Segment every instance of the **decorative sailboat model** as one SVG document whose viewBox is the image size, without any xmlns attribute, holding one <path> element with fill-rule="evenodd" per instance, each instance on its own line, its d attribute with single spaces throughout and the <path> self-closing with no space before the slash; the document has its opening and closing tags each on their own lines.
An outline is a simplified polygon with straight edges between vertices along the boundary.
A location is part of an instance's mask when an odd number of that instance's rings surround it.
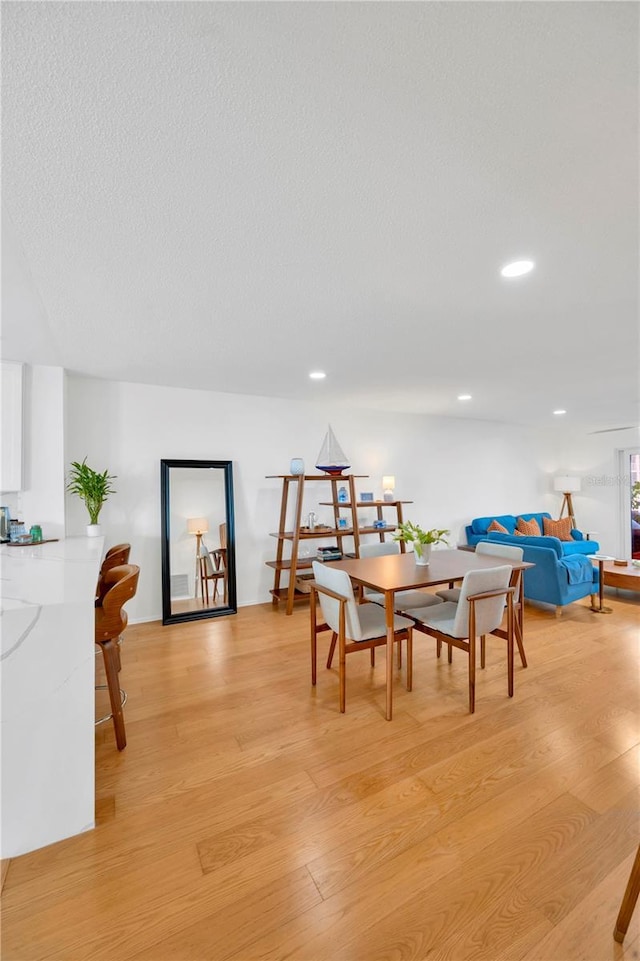
<svg viewBox="0 0 640 961">
<path fill-rule="evenodd" d="M 330 424 L 317 459 L 316 468 L 331 475 L 338 475 L 350 467 L 346 457 L 334 434 Z"/>
</svg>

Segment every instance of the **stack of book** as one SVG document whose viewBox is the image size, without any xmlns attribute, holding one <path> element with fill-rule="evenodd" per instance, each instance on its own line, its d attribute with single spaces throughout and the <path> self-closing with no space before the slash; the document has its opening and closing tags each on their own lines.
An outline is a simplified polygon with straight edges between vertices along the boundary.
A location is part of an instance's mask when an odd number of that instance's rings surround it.
<svg viewBox="0 0 640 961">
<path fill-rule="evenodd" d="M 336 545 L 331 547 L 317 547 L 317 559 L 324 561 L 342 560 L 342 552 Z"/>
</svg>

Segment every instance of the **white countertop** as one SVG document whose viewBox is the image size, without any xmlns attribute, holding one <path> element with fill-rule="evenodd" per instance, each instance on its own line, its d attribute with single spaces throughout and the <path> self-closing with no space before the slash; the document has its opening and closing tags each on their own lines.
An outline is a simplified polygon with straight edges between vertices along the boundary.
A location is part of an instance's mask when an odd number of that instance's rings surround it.
<svg viewBox="0 0 640 961">
<path fill-rule="evenodd" d="M 94 685 L 95 681 L 94 596 L 105 539 L 77 537 L 39 545 L 0 546 L 0 659 L 2 767 L 1 857 L 12 857 L 91 828 L 94 824 Z"/>
<path fill-rule="evenodd" d="M 105 538 L 74 537 L 38 545 L 12 546 L 5 544 L 0 547 L 0 603 L 7 601 L 18 601 L 22 604 L 46 605 L 78 600 L 92 594 L 95 588 L 96 569 L 100 566 Z"/>
</svg>

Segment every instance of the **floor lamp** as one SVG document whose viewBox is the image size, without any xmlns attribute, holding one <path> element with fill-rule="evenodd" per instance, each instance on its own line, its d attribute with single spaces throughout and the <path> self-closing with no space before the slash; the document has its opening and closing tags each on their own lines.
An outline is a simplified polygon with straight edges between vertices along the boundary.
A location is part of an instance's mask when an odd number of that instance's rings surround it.
<svg viewBox="0 0 640 961">
<path fill-rule="evenodd" d="M 194 596 L 196 599 L 198 595 L 199 571 L 200 571 L 199 562 L 203 534 L 208 533 L 208 522 L 206 518 L 201 517 L 191 518 L 187 520 L 187 528 L 188 532 L 196 535 L 196 563 L 195 586 Z"/>
<path fill-rule="evenodd" d="M 554 478 L 554 487 L 555 491 L 563 493 L 563 501 L 559 519 L 562 518 L 566 509 L 567 513 L 571 520 L 572 527 L 577 528 L 572 501 L 572 494 L 580 491 L 581 487 L 581 482 L 580 478 L 575 476 L 562 475 Z"/>
</svg>

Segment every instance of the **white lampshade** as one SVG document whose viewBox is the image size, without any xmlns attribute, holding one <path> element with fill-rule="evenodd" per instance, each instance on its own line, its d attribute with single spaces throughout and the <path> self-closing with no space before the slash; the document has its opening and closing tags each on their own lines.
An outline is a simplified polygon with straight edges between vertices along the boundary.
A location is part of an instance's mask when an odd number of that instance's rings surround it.
<svg viewBox="0 0 640 961">
<path fill-rule="evenodd" d="M 581 481 L 580 477 L 565 475 L 560 475 L 554 478 L 554 490 L 563 493 L 572 493 L 579 492 L 581 488 Z"/>
<path fill-rule="evenodd" d="M 189 533 L 196 534 L 208 533 L 208 522 L 206 518 L 202 517 L 197 517 L 195 518 L 191 518 L 187 520 L 187 529 Z"/>
<path fill-rule="evenodd" d="M 385 475 L 382 479 L 382 485 L 384 490 L 393 490 L 395 487 L 395 477 L 392 475 Z"/>
</svg>

